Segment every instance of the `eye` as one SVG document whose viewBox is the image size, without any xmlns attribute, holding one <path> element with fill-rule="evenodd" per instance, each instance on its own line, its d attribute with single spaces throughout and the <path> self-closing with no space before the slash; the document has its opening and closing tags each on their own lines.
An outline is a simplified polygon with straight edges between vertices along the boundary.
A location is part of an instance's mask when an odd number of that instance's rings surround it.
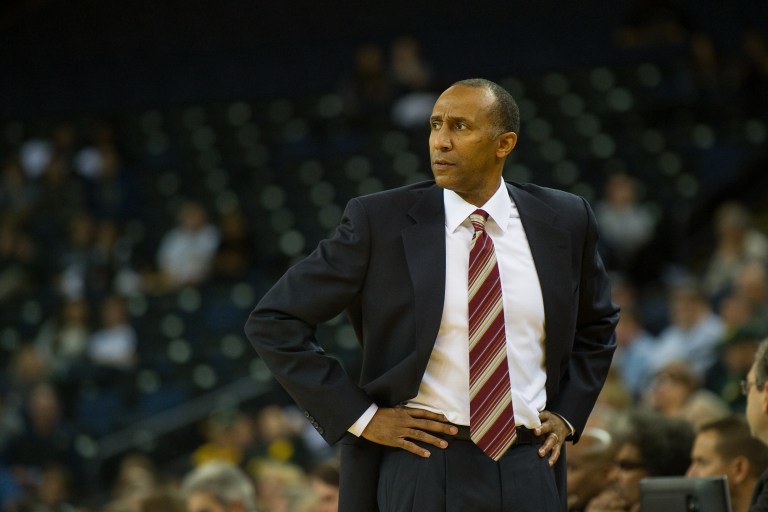
<svg viewBox="0 0 768 512">
<path fill-rule="evenodd" d="M 465 129 L 467 128 L 466 124 L 460 121 L 455 123 L 455 128 L 460 131 Z"/>
<path fill-rule="evenodd" d="M 434 130 L 439 130 L 440 126 L 440 123 L 437 121 L 430 121 L 430 127 Z"/>
</svg>

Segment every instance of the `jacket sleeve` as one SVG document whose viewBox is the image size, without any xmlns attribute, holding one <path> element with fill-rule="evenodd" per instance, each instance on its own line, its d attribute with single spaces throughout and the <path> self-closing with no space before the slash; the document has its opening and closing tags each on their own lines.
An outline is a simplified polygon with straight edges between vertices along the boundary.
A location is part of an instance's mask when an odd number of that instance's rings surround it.
<svg viewBox="0 0 768 512">
<path fill-rule="evenodd" d="M 582 199 L 586 217 L 586 230 L 581 247 L 575 249 L 581 251 L 577 300 L 576 323 L 567 373 L 561 380 L 559 391 L 549 404 L 550 409 L 566 418 L 576 430 L 576 441 L 584 427 L 607 377 L 616 345 L 614 330 L 619 319 L 619 308 L 612 302 L 609 280 L 601 258 L 597 250 L 598 232 L 594 214 L 586 201 Z"/>
<path fill-rule="evenodd" d="M 277 380 L 304 411 L 306 417 L 328 443 L 337 442 L 374 401 L 351 380 L 338 360 L 326 354 L 316 339 L 316 325 L 338 316 L 354 301 L 362 286 L 368 268 L 370 244 L 368 223 L 363 206 L 356 200 L 351 200 L 333 237 L 321 242 L 311 255 L 288 270 L 259 302 L 251 313 L 245 326 L 245 333 L 255 349 Z"/>
</svg>

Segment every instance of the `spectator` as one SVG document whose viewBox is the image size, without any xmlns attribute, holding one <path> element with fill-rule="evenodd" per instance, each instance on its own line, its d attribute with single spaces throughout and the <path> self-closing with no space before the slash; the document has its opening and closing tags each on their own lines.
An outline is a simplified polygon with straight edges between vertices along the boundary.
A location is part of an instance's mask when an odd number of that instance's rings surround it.
<svg viewBox="0 0 768 512">
<path fill-rule="evenodd" d="M 74 434 L 65 422 L 59 397 L 54 387 L 46 382 L 40 382 L 31 388 L 25 402 L 25 422 L 24 429 L 9 439 L 4 451 L 0 456 L 6 462 L 19 486 L 26 490 L 34 489 L 39 475 L 48 465 L 57 464 L 70 468 L 73 474 L 77 474 L 81 470 L 80 461 L 74 450 Z"/>
<path fill-rule="evenodd" d="M 568 494 L 568 512 L 579 512 L 585 510 L 589 502 L 596 496 L 606 489 L 613 468 L 614 452 L 614 446 L 611 434 L 607 431 L 600 428 L 588 427 L 584 430 L 580 441 L 568 449 L 566 464 L 567 468 Z"/>
<path fill-rule="evenodd" d="M 745 398 L 740 389 L 740 382 L 745 379 L 754 360 L 760 340 L 764 337 L 764 333 L 745 325 L 745 327 L 740 328 L 724 339 L 720 347 L 720 355 L 717 365 L 708 372 L 706 385 L 709 389 L 713 389 L 729 406 L 734 412 L 743 412 L 746 404 Z"/>
<path fill-rule="evenodd" d="M 35 342 L 36 351 L 52 366 L 55 375 L 65 378 L 69 370 L 72 366 L 82 362 L 85 355 L 91 331 L 90 312 L 89 302 L 82 298 L 65 298 L 55 317 L 44 322 L 38 332 Z"/>
<path fill-rule="evenodd" d="M 623 272 L 631 270 L 638 254 L 651 239 L 654 233 L 656 220 L 650 209 L 640 201 L 638 189 L 639 185 L 638 181 L 628 174 L 623 172 L 612 175 L 605 186 L 603 197 L 595 206 L 595 213 L 601 235 L 602 253 L 606 258 L 606 266 Z"/>
<path fill-rule="evenodd" d="M 743 205 L 737 202 L 727 202 L 720 206 L 716 212 L 714 220 L 714 225 L 717 242 L 716 248 L 709 261 L 703 277 L 703 285 L 707 295 L 717 303 L 734 285 L 741 270 L 751 261 L 768 262 L 768 237 L 753 227 L 751 214 Z"/>
<path fill-rule="evenodd" d="M 196 468 L 184 477 L 181 488 L 181 493 L 186 502 L 187 512 L 256 512 L 256 497 L 253 483 L 245 472 L 236 466 L 223 462 L 211 462 Z"/>
<path fill-rule="evenodd" d="M 157 254 L 157 262 L 158 274 L 148 275 L 145 285 L 150 293 L 166 293 L 188 285 L 199 285 L 209 277 L 220 237 L 218 228 L 209 223 L 207 211 L 202 204 L 192 201 L 187 201 L 181 207 L 178 213 L 176 226 L 163 236 Z"/>
<path fill-rule="evenodd" d="M 198 466 L 213 461 L 224 461 L 241 467 L 246 465 L 249 448 L 253 445 L 255 436 L 255 427 L 252 418 L 243 412 L 227 409 L 214 414 L 206 420 L 203 429 L 206 442 L 197 448 L 192 455 L 193 465 Z"/>
<path fill-rule="evenodd" d="M 672 361 L 664 366 L 655 374 L 646 398 L 647 405 L 665 416 L 684 419 L 695 427 L 702 422 L 707 422 L 727 415 L 730 411 L 726 404 L 712 392 L 702 388 L 702 382 L 685 361 Z"/>
<path fill-rule="evenodd" d="M 5 305 L 19 298 L 38 291 L 38 285 L 48 283 L 41 283 L 42 266 L 42 259 L 35 240 L 26 232 L 27 228 L 8 217 L 0 217 L 0 305 Z"/>
<path fill-rule="evenodd" d="M 725 475 L 727 479 L 733 512 L 748 512 L 750 503 L 758 478 L 768 467 L 768 447 L 750 435 L 749 427 L 742 416 L 730 416 L 702 425 L 698 430 L 691 453 L 691 464 L 687 472 L 688 477 L 709 477 Z"/>
<path fill-rule="evenodd" d="M 752 435 L 768 446 L 768 339 L 761 342 L 752 365 L 746 378 L 742 384 L 743 391 L 747 398 L 746 417 Z M 751 502 L 750 511 L 755 512 L 761 512 L 768 511 L 768 470 L 764 470 L 760 476 L 756 485 Z"/>
<path fill-rule="evenodd" d="M 617 349 L 613 364 L 621 378 L 623 385 L 635 402 L 639 399 L 648 385 L 651 378 L 651 366 L 652 354 L 657 344 L 656 340 L 643 326 L 635 310 L 631 308 L 622 308 L 622 317 L 616 329 Z"/>
<path fill-rule="evenodd" d="M 136 353 L 138 341 L 136 332 L 130 321 L 129 315 L 123 298 L 116 295 L 111 295 L 105 299 L 101 306 L 101 328 L 94 332 L 90 337 L 87 350 L 90 360 L 96 365 L 124 370 L 128 370 L 134 367 L 137 361 Z"/>
<path fill-rule="evenodd" d="M 615 465 L 608 488 L 593 499 L 586 508 L 586 512 L 627 511 L 637 511 L 639 504 L 639 482 L 642 478 L 654 476 L 673 476 L 684 475 L 690 464 L 690 453 L 694 437 L 694 430 L 685 420 L 666 417 L 658 413 L 647 411 L 637 411 L 629 415 L 625 432 L 620 436 L 614 461 Z"/>
<path fill-rule="evenodd" d="M 752 261 L 745 264 L 740 270 L 736 278 L 734 292 L 744 298 L 749 304 L 751 312 L 748 322 L 750 325 L 764 332 L 768 332 L 768 268 L 764 262 Z"/>
<path fill-rule="evenodd" d="M 241 209 L 237 208 L 222 214 L 219 224 L 221 238 L 215 256 L 213 266 L 213 276 L 219 280 L 228 283 L 244 280 L 254 268 L 258 249 L 248 218 Z"/>
<path fill-rule="evenodd" d="M 17 222 L 22 222 L 27 220 L 35 207 L 36 207 L 39 196 L 38 188 L 28 178 L 24 172 L 17 158 L 10 158 L 4 163 L 0 180 L 0 213 L 2 213 L 2 217 L 7 217 Z"/>
<path fill-rule="evenodd" d="M 334 461 L 329 461 L 317 465 L 309 474 L 309 479 L 310 485 L 315 495 L 315 505 L 311 512 L 338 512 L 339 508 L 339 471 L 338 464 Z"/>
<path fill-rule="evenodd" d="M 670 303 L 671 323 L 658 336 L 657 348 L 653 353 L 651 366 L 655 372 L 669 362 L 686 360 L 690 365 L 690 369 L 701 378 L 715 362 L 717 355 L 717 346 L 724 330 L 722 322 L 712 309 L 706 298 L 696 285 L 691 282 L 674 286 L 670 294 Z"/>
</svg>

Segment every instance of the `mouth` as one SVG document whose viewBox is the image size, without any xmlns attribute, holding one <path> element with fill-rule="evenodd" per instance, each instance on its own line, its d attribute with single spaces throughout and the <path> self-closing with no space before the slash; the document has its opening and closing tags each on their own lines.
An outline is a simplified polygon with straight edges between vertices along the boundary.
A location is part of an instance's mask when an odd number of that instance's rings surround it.
<svg viewBox="0 0 768 512">
<path fill-rule="evenodd" d="M 451 162 L 444 160 L 436 160 L 432 162 L 432 166 L 433 170 L 445 170 L 455 165 Z"/>
</svg>

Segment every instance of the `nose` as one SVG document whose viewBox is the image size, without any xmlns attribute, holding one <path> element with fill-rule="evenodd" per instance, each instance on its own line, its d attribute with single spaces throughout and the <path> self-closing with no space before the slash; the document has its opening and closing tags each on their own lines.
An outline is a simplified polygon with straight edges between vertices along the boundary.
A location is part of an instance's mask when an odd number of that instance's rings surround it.
<svg viewBox="0 0 768 512">
<path fill-rule="evenodd" d="M 439 129 L 432 131 L 431 137 L 432 141 L 432 145 L 434 149 L 443 151 L 451 149 L 452 144 L 449 131 L 444 123 Z"/>
</svg>

